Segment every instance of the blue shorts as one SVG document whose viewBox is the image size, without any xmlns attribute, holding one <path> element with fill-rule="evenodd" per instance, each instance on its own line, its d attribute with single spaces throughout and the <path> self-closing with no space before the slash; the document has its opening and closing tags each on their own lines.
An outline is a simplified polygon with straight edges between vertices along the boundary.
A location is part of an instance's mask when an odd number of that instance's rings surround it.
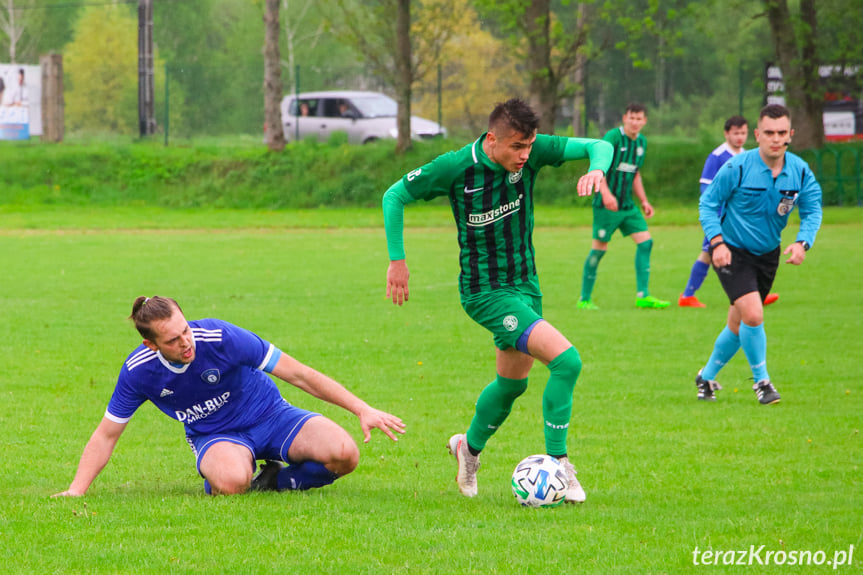
<svg viewBox="0 0 863 575">
<path fill-rule="evenodd" d="M 710 240 L 705 236 L 703 240 L 702 251 L 705 252 L 710 252 Z"/>
<path fill-rule="evenodd" d="M 215 444 L 225 441 L 246 447 L 252 455 L 254 468 L 254 460 L 275 460 L 289 463 L 288 452 L 293 441 L 300 430 L 309 419 L 321 415 L 294 406 L 285 401 L 281 405 L 274 409 L 256 426 L 237 431 L 232 431 L 201 435 L 187 434 L 186 438 L 196 458 L 197 470 L 200 476 L 200 462 L 207 450 Z"/>
</svg>

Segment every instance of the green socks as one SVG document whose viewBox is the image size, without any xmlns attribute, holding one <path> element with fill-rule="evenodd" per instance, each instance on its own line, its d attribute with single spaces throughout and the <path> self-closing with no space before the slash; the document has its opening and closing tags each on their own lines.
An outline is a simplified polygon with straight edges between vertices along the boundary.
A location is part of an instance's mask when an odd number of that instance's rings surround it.
<svg viewBox="0 0 863 575">
<path fill-rule="evenodd" d="M 510 413 L 515 400 L 527 389 L 528 379 L 509 379 L 498 375 L 494 381 L 487 385 L 480 395 L 477 401 L 475 414 L 467 433 L 468 446 L 480 451 L 484 448 L 488 440 L 502 424 Z"/>
<path fill-rule="evenodd" d="M 589 254 L 585 262 L 583 272 L 583 280 L 581 296 L 581 301 L 590 301 L 593 289 L 596 279 L 598 266 L 600 261 L 607 251 L 603 250 L 596 250 L 592 249 Z"/>
<path fill-rule="evenodd" d="M 637 297 L 641 298 L 649 296 L 649 289 L 648 289 L 650 270 L 650 256 L 654 240 L 650 239 L 636 245 L 635 263 L 637 290 Z"/>
<path fill-rule="evenodd" d="M 574 388 L 582 367 L 582 362 L 579 354 L 575 347 L 571 347 L 559 355 L 548 364 L 551 373 L 543 395 L 543 410 L 546 450 L 547 454 L 567 454 L 566 442 L 572 407 L 572 396 Z"/>
</svg>

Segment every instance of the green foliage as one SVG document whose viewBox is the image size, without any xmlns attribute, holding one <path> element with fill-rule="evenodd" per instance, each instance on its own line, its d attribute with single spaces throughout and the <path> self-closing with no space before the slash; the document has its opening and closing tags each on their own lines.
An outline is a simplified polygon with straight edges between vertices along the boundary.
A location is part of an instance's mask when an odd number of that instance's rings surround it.
<svg viewBox="0 0 863 575">
<path fill-rule="evenodd" d="M 66 124 L 71 131 L 84 128 L 88 130 L 132 134 L 137 126 L 137 22 L 126 5 L 112 8 L 90 7 L 83 11 L 75 27 L 75 38 L 65 51 L 64 70 L 68 84 L 65 97 Z"/>
<path fill-rule="evenodd" d="M 227 142 L 228 146 L 202 145 L 163 147 L 158 141 L 49 145 L 0 142 L 5 168 L 0 173 L 0 205 L 74 205 L 117 206 L 140 205 L 185 208 L 277 209 L 318 207 L 379 206 L 382 193 L 397 179 L 440 154 L 468 143 L 443 140 L 417 142 L 412 152 L 396 156 L 393 141 L 381 141 L 363 146 L 352 146 L 337 137 L 325 144 L 309 141 L 289 144 L 283 153 L 270 153 L 256 140 Z M 691 205 L 696 202 L 699 176 L 707 154 L 721 142 L 723 117 L 711 131 L 705 131 L 700 139 L 653 137 L 648 133 L 648 156 L 642 173 L 649 198 L 657 206 Z M 587 206 L 591 200 L 574 195 L 575 181 L 587 170 L 587 162 L 570 162 L 559 168 L 545 168 L 541 174 L 536 201 L 542 204 Z M 827 203 L 854 204 L 863 192 L 855 191 L 855 180 L 844 180 L 845 193 L 824 195 Z M 841 166 L 846 177 L 854 178 L 853 154 L 863 152 L 863 144 L 849 144 L 838 148 L 843 151 Z M 825 156 L 824 169 L 830 175 L 834 172 L 832 156 Z"/>
<path fill-rule="evenodd" d="M 584 505 L 543 510 L 519 508 L 510 492 L 509 475 L 522 456 L 543 450 L 540 411 L 548 370 L 537 362 L 528 388 L 483 454 L 477 498 L 461 498 L 454 483 L 455 465 L 443 446 L 450 434 L 466 429 L 479 391 L 493 376 L 494 351 L 488 333 L 465 317 L 456 294 L 455 234 L 452 229 L 414 229 L 407 232 L 412 284 L 410 303 L 398 309 L 383 297 L 386 254 L 382 233 L 365 230 L 259 229 L 252 218 L 244 229 L 225 230 L 216 216 L 197 229 L 113 231 L 135 221 L 134 213 L 102 211 L 102 233 L 9 228 L 0 233 L 4 267 L 0 306 L 0 374 L 3 396 L 0 425 L 6 432 L 0 475 L 0 549 L 4 573 L 262 574 L 289 573 L 403 574 L 576 573 L 584 574 L 827 573 L 831 568 L 695 566 L 692 550 L 791 550 L 858 551 L 845 573 L 859 572 L 861 481 L 859 420 L 863 402 L 858 379 L 860 314 L 854 312 L 863 273 L 860 222 L 826 226 L 802 267 L 781 266 L 776 285 L 781 300 L 766 310 L 770 372 L 784 400 L 767 408 L 756 403 L 742 353 L 719 375 L 724 388 L 716 405 L 697 402 L 692 381 L 725 320 L 726 300 L 714 277 L 698 292 L 709 308 L 638 312 L 633 305 L 632 241 L 615 241 L 603 261 L 595 293 L 602 308 L 595 316 L 574 309 L 581 264 L 589 249 L 589 228 L 543 229 L 546 211 L 539 209 L 535 237 L 547 318 L 577 345 L 585 365 L 575 391 L 569 447 L 588 497 Z M 176 297 L 190 318 L 217 317 L 248 327 L 302 361 L 336 378 L 372 405 L 397 414 L 408 424 L 407 434 L 394 444 L 376 431 L 365 445 L 355 417 L 284 384 L 279 385 L 288 401 L 324 414 L 344 427 L 361 446 L 359 468 L 330 487 L 303 493 L 257 493 L 227 498 L 205 497 L 180 425 L 147 404 L 133 417 L 107 466 L 84 499 L 49 499 L 71 482 L 82 449 L 101 418 L 123 359 L 141 341 L 126 318 L 134 296 L 155 293 Z M 702 239 L 698 227 L 667 228 L 653 227 L 652 292 L 671 300 L 682 288 Z M 408 212 L 408 221 L 430 221 L 420 209 Z"/>
</svg>

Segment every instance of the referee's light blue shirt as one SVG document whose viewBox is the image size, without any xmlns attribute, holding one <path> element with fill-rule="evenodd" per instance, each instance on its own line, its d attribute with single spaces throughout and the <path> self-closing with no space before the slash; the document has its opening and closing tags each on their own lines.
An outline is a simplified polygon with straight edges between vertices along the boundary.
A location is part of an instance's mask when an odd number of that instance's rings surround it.
<svg viewBox="0 0 863 575">
<path fill-rule="evenodd" d="M 786 227 L 791 211 L 798 208 L 800 217 L 800 228 L 795 241 L 805 241 L 812 247 L 822 219 L 822 191 L 809 166 L 799 157 L 789 152 L 785 153 L 784 167 L 775 179 L 770 169 L 761 158 L 757 148 L 737 155 L 725 164 L 702 195 L 699 204 L 699 217 L 707 239 L 721 234 L 727 244 L 760 255 L 770 252 L 780 246 L 782 230 Z"/>
</svg>

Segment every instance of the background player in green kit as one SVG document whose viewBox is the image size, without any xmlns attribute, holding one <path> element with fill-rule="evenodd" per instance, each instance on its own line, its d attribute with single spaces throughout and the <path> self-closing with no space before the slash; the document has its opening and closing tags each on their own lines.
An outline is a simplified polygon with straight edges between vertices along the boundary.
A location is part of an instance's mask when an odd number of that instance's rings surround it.
<svg viewBox="0 0 863 575">
<path fill-rule="evenodd" d="M 636 306 L 640 308 L 664 308 L 669 306 L 669 302 L 660 300 L 649 295 L 648 287 L 650 268 L 650 256 L 653 243 L 645 219 L 652 217 L 654 211 L 647 199 L 639 169 L 643 165 L 646 149 L 646 138 L 640 133 L 647 120 L 646 108 L 642 104 L 632 103 L 627 107 L 622 119 L 622 125 L 607 132 L 603 139 L 614 146 L 614 156 L 607 183 L 603 183 L 600 194 L 593 196 L 593 235 L 592 248 L 584 264 L 581 299 L 578 304 L 578 309 L 598 309 L 591 299 L 599 263 L 607 251 L 609 240 L 618 228 L 624 236 L 631 236 L 636 244 L 635 262 L 637 291 Z M 633 201 L 633 195 L 639 200 L 644 216 Z"/>
<path fill-rule="evenodd" d="M 562 460 L 570 478 L 566 502 L 582 502 L 586 498 L 567 455 L 566 441 L 572 406 L 572 393 L 582 365 L 579 354 L 569 340 L 542 317 L 541 293 L 534 258 L 533 241 L 533 195 L 536 176 L 544 165 L 558 166 L 568 160 L 591 158 L 590 171 L 579 179 L 576 192 L 583 197 L 598 189 L 611 162 L 613 150 L 607 142 L 536 134 L 539 118 L 525 102 L 515 98 L 496 106 L 490 115 L 488 132 L 460 150 L 450 152 L 411 172 L 390 187 L 382 198 L 390 263 L 387 273 L 387 296 L 400 306 L 408 299 L 408 271 L 403 243 L 404 206 L 417 200 L 448 195 L 456 222 L 460 252 L 459 288 L 463 308 L 472 319 L 493 333 L 496 350 L 496 379 L 481 392 L 469 430 L 452 436 L 447 446 L 458 462 L 457 482 L 461 493 L 469 498 L 477 494 L 476 474 L 481 450 L 506 419 L 516 398 L 526 390 L 528 374 L 536 358 L 548 366 L 551 373 L 543 395 L 544 433 L 547 453 Z"/>
</svg>

